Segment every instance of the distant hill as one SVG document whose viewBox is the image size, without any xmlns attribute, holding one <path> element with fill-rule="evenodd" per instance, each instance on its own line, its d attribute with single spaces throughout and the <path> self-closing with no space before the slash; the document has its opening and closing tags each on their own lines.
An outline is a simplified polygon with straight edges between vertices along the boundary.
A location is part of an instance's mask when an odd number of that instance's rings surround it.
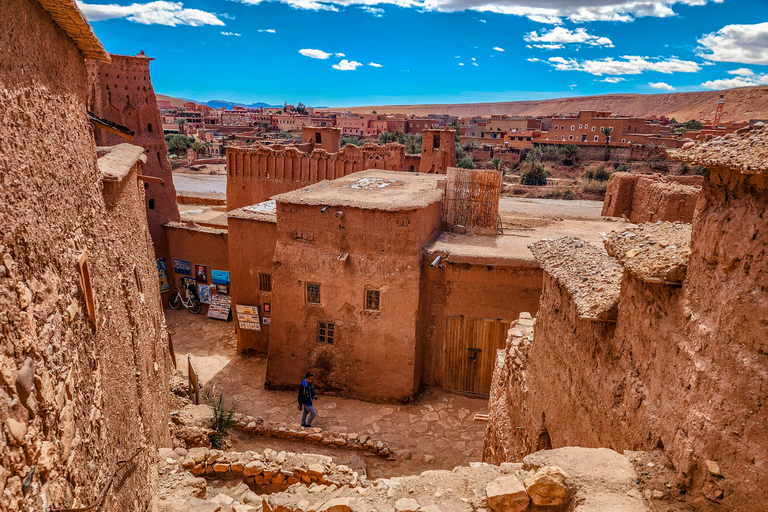
<svg viewBox="0 0 768 512">
<path fill-rule="evenodd" d="M 752 119 L 768 119 L 768 85 L 717 91 L 653 94 L 618 94 L 564 98 L 535 101 L 524 101 L 489 103 L 400 105 L 379 105 L 333 108 L 328 110 L 349 110 L 356 113 L 369 113 L 374 110 L 380 113 L 396 113 L 422 115 L 435 114 L 447 114 L 462 117 L 502 114 L 517 116 L 544 116 L 576 113 L 581 110 L 609 111 L 620 115 L 641 117 L 666 116 L 679 121 L 713 119 L 719 95 L 723 93 L 725 101 L 722 122 L 745 121 Z M 249 105 L 217 100 L 204 103 L 215 108 L 238 106 L 251 108 L 268 107 L 266 103 L 256 103 Z M 173 106 L 181 106 L 185 100 L 157 94 L 158 99 L 169 100 Z"/>
<path fill-rule="evenodd" d="M 192 102 L 209 106 L 217 109 L 223 107 L 229 110 L 236 106 L 246 108 L 279 108 L 284 105 L 271 105 L 267 103 L 261 102 L 249 104 L 245 104 L 220 100 L 212 100 L 205 102 L 194 100 L 181 98 L 177 98 L 161 94 L 157 94 L 156 96 L 158 100 L 166 100 L 170 102 L 173 107 L 182 107 L 184 102 Z"/>
<path fill-rule="evenodd" d="M 422 115 L 442 113 L 462 117 L 504 114 L 515 116 L 544 116 L 576 113 L 581 110 L 609 111 L 621 115 L 641 117 L 666 116 L 681 121 L 693 119 L 713 119 L 718 98 L 723 93 L 725 101 L 722 122 L 745 121 L 752 119 L 768 119 L 768 86 L 759 86 L 718 91 L 708 91 L 644 95 L 640 94 L 619 94 L 565 98 L 535 101 L 524 101 L 489 103 L 451 104 L 395 105 L 378 105 L 338 108 L 330 110 L 349 110 L 356 113 L 369 113 L 374 110 L 380 113 L 396 113 Z"/>
</svg>

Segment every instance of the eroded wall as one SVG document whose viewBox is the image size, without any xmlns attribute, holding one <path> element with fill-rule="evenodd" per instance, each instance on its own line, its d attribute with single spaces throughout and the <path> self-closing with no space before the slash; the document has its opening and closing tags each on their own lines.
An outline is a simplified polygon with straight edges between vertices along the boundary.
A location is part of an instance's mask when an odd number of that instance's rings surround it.
<svg viewBox="0 0 768 512">
<path fill-rule="evenodd" d="M 701 190 L 703 176 L 668 176 L 625 173 L 620 172 L 611 174 L 607 188 L 602 211 L 602 216 L 619 217 L 624 216 L 632 223 L 666 221 L 678 221 L 692 223 Z"/>
<path fill-rule="evenodd" d="M 126 459 L 142 446 L 147 447 L 122 474 L 106 498 L 103 510 L 147 510 L 154 491 L 156 447 L 169 445 L 167 384 L 169 376 L 165 324 L 159 305 L 159 289 L 142 194 L 133 171 L 120 185 L 103 186 L 96 162 L 96 148 L 86 114 L 86 70 L 81 53 L 34 0 L 8 0 L 0 17 L 0 45 L 7 53 L 0 61 L 0 248 L 0 434 L 0 510 L 9 512 L 89 505 L 94 501 L 119 460 Z M 96 304 L 96 333 L 89 325 L 77 260 L 81 250 L 87 251 Z"/>
<path fill-rule="evenodd" d="M 422 248 L 437 234 L 440 224 L 440 202 L 421 210 L 391 212 L 334 207 L 321 214 L 320 207 L 277 203 L 277 243 L 274 259 L 272 328 L 267 366 L 266 386 L 270 388 L 296 388 L 307 371 L 316 373 L 316 386 L 320 389 L 366 400 L 407 401 L 413 398 L 420 380 L 417 337 L 419 317 L 419 295 Z M 318 342 L 318 322 L 335 323 L 335 336 L 333 344 Z M 365 309 L 366 289 L 380 290 L 380 309 L 375 311 Z M 321 304 L 307 304 L 306 283 L 321 284 Z"/>
</svg>

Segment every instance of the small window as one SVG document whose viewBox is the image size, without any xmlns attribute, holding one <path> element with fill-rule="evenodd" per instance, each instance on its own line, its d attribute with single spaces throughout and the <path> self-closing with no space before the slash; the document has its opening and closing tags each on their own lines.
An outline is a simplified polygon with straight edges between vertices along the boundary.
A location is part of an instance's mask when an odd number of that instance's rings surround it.
<svg viewBox="0 0 768 512">
<path fill-rule="evenodd" d="M 380 310 L 380 290 L 366 290 L 366 304 L 365 309 L 368 310 L 376 310 L 376 311 Z"/>
<path fill-rule="evenodd" d="M 579 125 L 579 129 L 582 129 L 583 127 L 583 125 Z"/>
<path fill-rule="evenodd" d="M 320 144 L 322 143 L 322 139 L 321 134 L 320 132 L 316 132 L 315 135 L 315 142 L 316 144 Z"/>
<path fill-rule="evenodd" d="M 435 134 L 433 139 L 434 143 L 433 148 L 435 149 L 439 149 L 440 147 L 440 138 L 439 134 Z"/>
<path fill-rule="evenodd" d="M 148 207 L 150 210 L 154 210 L 155 206 L 155 204 L 154 199 L 149 199 L 148 203 Z"/>
<path fill-rule="evenodd" d="M 320 343 L 333 344 L 335 336 L 335 324 L 328 322 L 319 322 L 318 325 L 317 341 Z"/>
<path fill-rule="evenodd" d="M 573 135 L 570 135 L 569 138 L 569 140 L 573 140 Z"/>
<path fill-rule="evenodd" d="M 598 137 L 596 134 L 594 137 L 594 141 L 596 142 L 598 141 Z"/>
<path fill-rule="evenodd" d="M 306 290 L 307 303 L 316 304 L 321 304 L 321 285 L 319 284 L 308 283 Z"/>
<path fill-rule="evenodd" d="M 626 142 L 626 139 L 622 139 L 622 143 Z"/>
<path fill-rule="evenodd" d="M 271 278 L 271 274 L 267 274 L 259 273 L 259 290 L 262 292 L 272 292 Z"/>
<path fill-rule="evenodd" d="M 151 122 L 150 124 L 149 122 L 147 126 L 148 132 L 152 132 L 153 130 Z"/>
<path fill-rule="evenodd" d="M 596 127 L 594 126 L 592 126 L 591 131 L 593 131 L 593 133 L 596 129 Z"/>
<path fill-rule="evenodd" d="M 588 128 L 588 124 L 585 124 L 584 127 L 584 129 L 587 129 Z"/>
<path fill-rule="evenodd" d="M 572 132 L 575 128 L 575 125 L 571 125 L 571 130 Z"/>
</svg>

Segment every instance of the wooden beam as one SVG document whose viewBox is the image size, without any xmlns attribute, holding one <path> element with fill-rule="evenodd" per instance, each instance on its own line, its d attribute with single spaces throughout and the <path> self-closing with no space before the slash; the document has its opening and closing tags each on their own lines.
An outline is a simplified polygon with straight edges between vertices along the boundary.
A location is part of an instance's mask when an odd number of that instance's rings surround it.
<svg viewBox="0 0 768 512">
<path fill-rule="evenodd" d="M 161 178 L 139 174 L 138 176 L 137 174 L 137 179 L 150 182 L 154 182 L 162 184 L 164 184 L 164 180 Z"/>
<path fill-rule="evenodd" d="M 616 323 L 616 319 L 605 319 L 594 317 L 581 316 L 580 319 L 582 320 L 598 322 L 615 323 Z"/>
<path fill-rule="evenodd" d="M 135 135 L 134 131 L 126 127 L 95 115 L 91 112 L 87 110 L 87 116 L 89 120 L 107 131 L 125 138 L 131 141 L 133 141 Z"/>
</svg>

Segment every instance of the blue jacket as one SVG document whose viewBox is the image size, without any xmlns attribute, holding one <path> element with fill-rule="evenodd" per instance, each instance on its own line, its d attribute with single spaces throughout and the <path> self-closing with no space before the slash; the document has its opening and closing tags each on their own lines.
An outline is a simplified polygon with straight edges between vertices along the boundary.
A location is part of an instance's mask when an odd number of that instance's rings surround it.
<svg viewBox="0 0 768 512">
<path fill-rule="evenodd" d="M 313 402 L 316 398 L 316 395 L 312 383 L 308 383 L 305 378 L 301 384 L 299 389 L 298 396 L 298 405 L 307 405 L 311 406 Z"/>
</svg>

